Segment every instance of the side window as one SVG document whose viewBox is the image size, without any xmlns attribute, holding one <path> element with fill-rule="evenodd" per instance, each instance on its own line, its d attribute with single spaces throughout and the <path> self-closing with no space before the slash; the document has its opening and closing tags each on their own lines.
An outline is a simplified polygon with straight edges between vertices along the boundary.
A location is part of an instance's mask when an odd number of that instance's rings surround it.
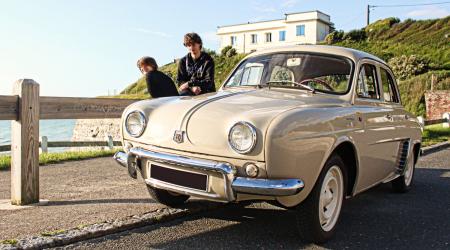
<svg viewBox="0 0 450 250">
<path fill-rule="evenodd" d="M 394 81 L 392 77 L 388 71 L 383 68 L 380 68 L 383 93 L 384 100 L 387 102 L 392 102 L 399 103 L 399 99 L 396 90 Z"/>
<path fill-rule="evenodd" d="M 358 76 L 357 89 L 357 96 L 361 98 L 378 99 L 380 99 L 380 97 L 377 85 L 377 80 L 376 67 L 373 65 L 368 64 L 364 64 L 361 68 Z"/>
</svg>

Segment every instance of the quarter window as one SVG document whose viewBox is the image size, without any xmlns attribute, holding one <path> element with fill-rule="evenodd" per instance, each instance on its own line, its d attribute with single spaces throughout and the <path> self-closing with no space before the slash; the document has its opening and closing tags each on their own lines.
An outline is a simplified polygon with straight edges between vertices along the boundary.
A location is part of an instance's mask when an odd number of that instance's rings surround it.
<svg viewBox="0 0 450 250">
<path fill-rule="evenodd" d="M 359 73 L 357 85 L 357 93 L 358 97 L 364 98 L 375 99 L 380 99 L 379 90 L 378 92 L 377 84 L 376 69 L 374 65 L 366 64 L 364 64 L 361 68 Z"/>
<path fill-rule="evenodd" d="M 391 75 L 388 71 L 383 68 L 380 68 L 381 77 L 383 92 L 383 96 L 385 101 L 388 102 L 392 102 L 399 103 L 399 99 L 396 90 L 394 81 Z"/>
</svg>

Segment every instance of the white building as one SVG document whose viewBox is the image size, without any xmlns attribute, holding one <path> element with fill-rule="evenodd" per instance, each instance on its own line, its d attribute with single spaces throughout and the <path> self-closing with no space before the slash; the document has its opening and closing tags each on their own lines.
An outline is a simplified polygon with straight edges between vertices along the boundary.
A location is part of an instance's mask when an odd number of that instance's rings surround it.
<svg viewBox="0 0 450 250">
<path fill-rule="evenodd" d="M 315 11 L 291 13 L 286 14 L 284 19 L 257 22 L 223 26 L 218 26 L 217 34 L 220 38 L 221 42 L 220 49 L 230 45 L 234 47 L 239 53 L 248 53 L 260 49 L 275 46 L 302 44 L 315 44 L 324 40 L 329 31 L 332 24 L 330 21 L 330 16 L 317 10 Z"/>
</svg>

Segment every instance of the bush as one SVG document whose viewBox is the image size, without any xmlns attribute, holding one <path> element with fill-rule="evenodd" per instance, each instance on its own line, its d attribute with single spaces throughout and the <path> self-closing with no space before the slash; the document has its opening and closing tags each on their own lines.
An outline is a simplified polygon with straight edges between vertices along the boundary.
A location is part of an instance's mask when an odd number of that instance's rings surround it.
<svg viewBox="0 0 450 250">
<path fill-rule="evenodd" d="M 397 78 L 401 80 L 407 79 L 413 76 L 426 72 L 428 68 L 428 61 L 416 55 L 411 55 L 409 56 L 403 55 L 399 57 L 395 57 L 391 58 L 388 62 Z"/>
<path fill-rule="evenodd" d="M 233 48 L 229 49 L 226 53 L 226 57 L 227 57 L 229 58 L 234 56 L 237 55 L 237 52 L 235 48 Z"/>
<path fill-rule="evenodd" d="M 232 50 L 232 46 L 228 45 L 229 46 L 225 46 L 221 51 L 221 56 L 226 56 L 226 54 L 231 48 Z"/>
<path fill-rule="evenodd" d="M 329 45 L 342 41 L 344 35 L 344 31 L 340 30 L 338 31 L 334 31 L 329 34 L 325 37 L 325 40 L 326 44 L 330 44 Z"/>
<path fill-rule="evenodd" d="M 357 30 L 352 30 L 348 32 L 343 35 L 343 40 L 360 41 L 365 40 L 366 38 L 366 33 L 364 29 L 361 29 Z"/>
</svg>

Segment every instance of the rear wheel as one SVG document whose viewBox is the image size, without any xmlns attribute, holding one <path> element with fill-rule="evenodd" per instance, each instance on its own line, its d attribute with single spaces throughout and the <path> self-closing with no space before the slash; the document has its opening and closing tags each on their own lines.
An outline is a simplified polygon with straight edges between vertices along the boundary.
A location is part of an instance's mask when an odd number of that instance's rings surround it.
<svg viewBox="0 0 450 250">
<path fill-rule="evenodd" d="M 160 203 L 170 207 L 176 207 L 181 205 L 185 203 L 189 198 L 189 196 L 185 195 L 179 194 L 165 190 L 151 187 L 147 185 L 147 188 L 149 193 L 152 197 L 155 200 Z"/>
<path fill-rule="evenodd" d="M 403 175 L 393 180 L 392 181 L 392 187 L 395 192 L 404 193 L 410 190 L 413 183 L 414 172 L 415 168 L 415 164 L 414 157 L 412 153 L 408 156 L 408 161 Z"/>
<path fill-rule="evenodd" d="M 335 229 L 339 219 L 343 202 L 345 196 L 346 180 L 346 171 L 345 166 L 341 158 L 336 155 L 332 155 L 328 160 L 313 189 L 306 200 L 297 207 L 298 212 L 297 217 L 300 233 L 300 237 L 302 240 L 307 242 L 322 243 L 328 240 L 334 235 Z"/>
</svg>

